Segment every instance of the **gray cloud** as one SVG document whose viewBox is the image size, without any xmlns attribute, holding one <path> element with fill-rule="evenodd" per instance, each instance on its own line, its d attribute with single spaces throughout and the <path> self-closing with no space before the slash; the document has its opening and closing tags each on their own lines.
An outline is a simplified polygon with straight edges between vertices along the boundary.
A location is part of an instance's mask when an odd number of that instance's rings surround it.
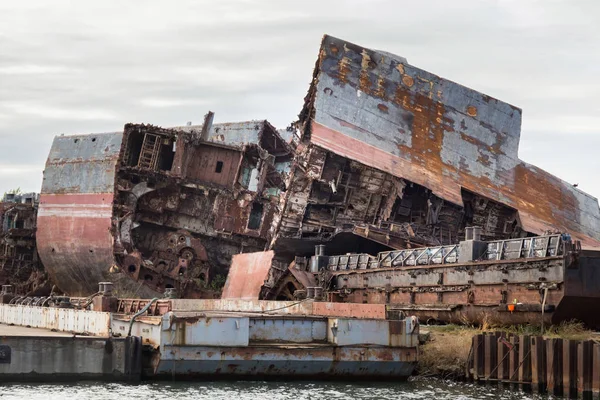
<svg viewBox="0 0 600 400">
<path fill-rule="evenodd" d="M 545 169 L 596 196 L 600 196 L 600 185 L 593 173 L 600 171 L 597 150 L 600 146 L 600 79 L 597 74 L 600 63 L 600 4 L 596 1 L 519 1 L 515 0 L 465 1 L 428 0 L 417 2 L 393 1 L 318 1 L 288 2 L 273 0 L 180 1 L 167 3 L 158 0 L 85 2 L 32 0 L 27 2 L 0 2 L 0 192 L 19 186 L 26 190 L 39 190 L 43 166 L 54 135 L 120 130 L 126 122 L 146 122 L 164 126 L 179 125 L 189 121 L 199 123 L 208 108 L 216 112 L 216 122 L 266 118 L 281 128 L 296 118 L 308 87 L 322 34 L 328 33 L 366 46 L 402 55 L 412 64 L 523 108 L 521 158 Z"/>
</svg>

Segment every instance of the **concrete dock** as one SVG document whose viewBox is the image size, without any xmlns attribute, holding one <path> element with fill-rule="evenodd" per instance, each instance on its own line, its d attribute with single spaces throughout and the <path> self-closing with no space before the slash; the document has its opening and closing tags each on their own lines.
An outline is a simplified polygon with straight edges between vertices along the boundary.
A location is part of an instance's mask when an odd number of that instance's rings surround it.
<svg viewBox="0 0 600 400">
<path fill-rule="evenodd" d="M 0 324 L 0 336 L 3 337 L 36 337 L 40 338 L 49 337 L 72 337 L 77 336 L 71 333 L 65 332 L 53 331 L 49 329 L 34 328 L 23 326 L 8 325 L 4 324 Z"/>
<path fill-rule="evenodd" d="M 132 381 L 139 380 L 140 368 L 131 368 L 132 338 L 117 338 L 94 336 L 82 336 L 67 332 L 54 331 L 45 329 L 0 324 L 0 376 L 2 381 L 52 381 L 91 380 Z"/>
</svg>

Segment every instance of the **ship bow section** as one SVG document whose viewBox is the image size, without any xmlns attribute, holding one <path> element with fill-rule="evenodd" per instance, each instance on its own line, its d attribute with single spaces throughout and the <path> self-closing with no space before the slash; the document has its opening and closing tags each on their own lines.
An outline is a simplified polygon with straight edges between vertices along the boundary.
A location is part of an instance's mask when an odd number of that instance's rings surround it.
<svg viewBox="0 0 600 400">
<path fill-rule="evenodd" d="M 98 282 L 102 281 L 109 268 L 114 264 L 112 225 L 115 173 L 121 147 L 122 133 L 104 133 L 106 134 L 71 136 L 60 136 L 55 138 L 45 168 L 38 215 L 37 247 L 41 260 L 57 286 L 72 295 L 85 295 L 96 291 Z"/>
</svg>

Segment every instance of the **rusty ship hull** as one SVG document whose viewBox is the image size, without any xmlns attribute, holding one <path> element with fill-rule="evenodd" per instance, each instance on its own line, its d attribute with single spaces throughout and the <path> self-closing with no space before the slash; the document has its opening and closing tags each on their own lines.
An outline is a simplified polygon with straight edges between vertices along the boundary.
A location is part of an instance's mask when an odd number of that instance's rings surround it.
<svg viewBox="0 0 600 400">
<path fill-rule="evenodd" d="M 261 269 L 260 277 L 250 276 L 264 299 L 291 299 L 314 294 L 315 287 L 332 301 L 386 304 L 392 309 L 417 315 L 426 320 L 449 322 L 503 323 L 554 322 L 579 319 L 596 328 L 600 323 L 591 311 L 599 305 L 600 282 L 594 272 L 600 265 L 600 210 L 598 200 L 565 181 L 519 159 L 521 109 L 408 64 L 405 58 L 360 46 L 326 35 L 322 42 L 309 90 L 296 127 L 297 146 L 285 193 L 280 202 L 280 213 L 274 218 L 270 246 L 277 252 L 291 252 L 297 257 L 287 270 L 278 264 Z M 355 257 L 371 260 L 373 256 L 423 250 L 456 249 L 466 240 L 468 228 L 478 226 L 478 241 L 485 243 L 522 243 L 557 233 L 567 233 L 571 249 L 564 254 L 524 257 L 520 260 L 470 258 L 467 263 L 420 264 L 382 267 L 340 268 L 330 265 L 313 270 L 303 264 L 307 243 L 325 247 L 330 254 L 354 253 L 347 256 L 331 257 L 345 262 Z M 348 233 L 365 240 L 350 242 Z M 237 288 L 233 281 L 225 288 Z"/>
<path fill-rule="evenodd" d="M 90 295 L 96 291 L 98 282 L 117 279 L 123 296 L 144 297 L 160 296 L 167 288 L 176 288 L 183 297 L 218 298 L 218 291 L 209 287 L 212 276 L 221 270 L 224 275 L 231 256 L 241 250 L 256 251 L 264 248 L 267 233 L 274 210 L 274 200 L 283 180 L 279 171 L 289 158 L 289 147 L 267 121 L 252 121 L 244 123 L 212 125 L 212 114 L 208 114 L 204 125 L 167 129 L 146 125 L 127 124 L 123 132 L 55 137 L 45 169 L 39 210 L 37 243 L 40 257 L 49 274 L 60 289 L 73 296 Z"/>
<path fill-rule="evenodd" d="M 115 263 L 113 254 L 112 213 L 114 198 L 115 178 L 123 134 L 115 133 L 102 134 L 79 136 L 59 136 L 55 138 L 46 164 L 38 214 L 37 246 L 41 260 L 54 282 L 60 283 L 62 289 L 75 295 L 83 295 L 95 293 L 99 282 L 103 281 L 107 271 Z"/>
<path fill-rule="evenodd" d="M 520 160 L 518 156 L 521 122 L 521 109 L 411 65 L 403 57 L 363 47 L 326 35 L 322 41 L 311 84 L 296 126 L 297 148 L 287 184 L 288 189 L 280 204 L 281 213 L 275 218 L 272 230 L 272 249 L 284 249 L 293 242 L 334 243 L 340 233 L 349 232 L 388 247 L 399 249 L 419 246 L 454 244 L 463 239 L 466 226 L 481 226 L 484 240 L 496 240 L 541 235 L 549 231 L 567 232 L 585 248 L 600 248 L 600 210 L 597 199 L 541 169 Z"/>
</svg>

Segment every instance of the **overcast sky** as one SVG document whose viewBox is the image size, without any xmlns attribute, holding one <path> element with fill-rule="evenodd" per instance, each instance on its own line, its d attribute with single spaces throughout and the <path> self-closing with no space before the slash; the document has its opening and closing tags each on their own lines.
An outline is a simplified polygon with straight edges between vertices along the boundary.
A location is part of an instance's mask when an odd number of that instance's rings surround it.
<svg viewBox="0 0 600 400">
<path fill-rule="evenodd" d="M 181 125 L 188 121 L 200 124 L 207 109 L 216 112 L 215 122 L 267 119 L 278 127 L 284 127 L 296 118 L 308 88 L 322 35 L 327 33 L 370 48 L 383 50 L 406 57 L 409 63 L 524 109 L 519 158 L 543 168 L 599 198 L 600 192 L 600 1 L 506 0 L 437 1 L 363 0 L 358 1 L 302 0 L 121 1 L 0 0 L 0 193 L 18 187 L 26 191 L 39 191 L 46 157 L 54 135 L 117 131 L 127 122 L 142 122 L 165 126 Z"/>
</svg>

